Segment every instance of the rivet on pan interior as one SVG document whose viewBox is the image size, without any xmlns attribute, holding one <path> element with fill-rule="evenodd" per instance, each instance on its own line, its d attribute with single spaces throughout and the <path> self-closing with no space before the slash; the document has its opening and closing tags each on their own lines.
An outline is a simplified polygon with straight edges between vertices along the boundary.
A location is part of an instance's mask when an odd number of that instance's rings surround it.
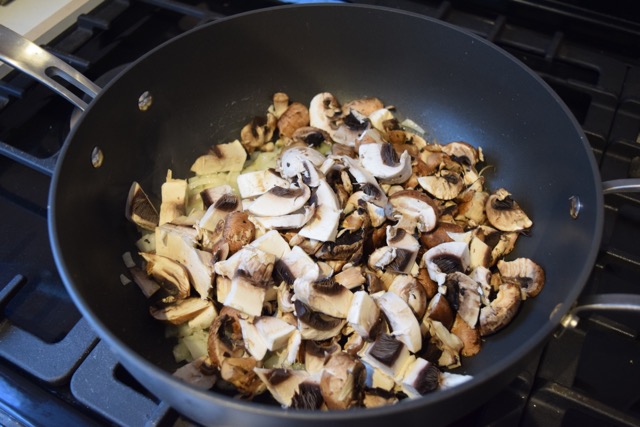
<svg viewBox="0 0 640 427">
<path fill-rule="evenodd" d="M 139 110 L 143 111 L 147 111 L 151 106 L 153 101 L 153 98 L 149 91 L 144 91 L 146 92 L 142 93 L 138 99 L 138 106 Z"/>
<path fill-rule="evenodd" d="M 583 206 L 578 196 L 572 196 L 569 198 L 570 206 L 570 210 L 569 212 L 572 218 L 575 219 L 578 217 L 581 210 Z"/>
<path fill-rule="evenodd" d="M 98 168 L 101 167 L 104 160 L 104 155 L 102 151 L 99 147 L 98 148 L 97 146 L 93 148 L 91 155 L 91 162 L 94 168 Z"/>
</svg>

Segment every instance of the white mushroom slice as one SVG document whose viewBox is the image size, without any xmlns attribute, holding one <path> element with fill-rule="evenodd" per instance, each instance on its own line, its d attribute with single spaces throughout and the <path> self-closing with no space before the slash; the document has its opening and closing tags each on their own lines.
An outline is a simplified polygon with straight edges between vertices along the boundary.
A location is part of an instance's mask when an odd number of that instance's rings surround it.
<svg viewBox="0 0 640 427">
<path fill-rule="evenodd" d="M 145 297 L 148 298 L 154 294 L 161 289 L 160 285 L 154 280 L 149 277 L 143 270 L 135 266 L 128 268 L 133 280 L 140 289 Z"/>
<path fill-rule="evenodd" d="M 233 308 L 251 316 L 260 316 L 266 297 L 267 289 L 259 282 L 251 279 L 253 278 L 240 270 L 231 280 L 231 287 L 226 297 L 223 302 L 224 305 Z"/>
<path fill-rule="evenodd" d="M 228 214 L 241 210 L 241 206 L 239 198 L 234 193 L 227 193 L 217 198 L 214 203 L 210 205 L 198 223 L 198 227 L 214 232 L 218 229 L 221 220 L 223 223 Z"/>
<path fill-rule="evenodd" d="M 341 161 L 348 169 L 348 171 L 359 185 L 359 189 L 364 192 L 364 200 L 372 203 L 383 208 L 386 205 L 387 201 L 386 195 L 378 183 L 375 177 L 368 171 L 360 165 L 358 161 L 346 156 L 341 156 Z"/>
<path fill-rule="evenodd" d="M 427 309 L 427 295 L 423 286 L 412 276 L 404 274 L 398 274 L 393 280 L 388 290 L 402 298 L 409 306 L 418 320 L 422 319 Z"/>
<path fill-rule="evenodd" d="M 327 182 L 323 180 L 321 180 L 314 194 L 316 209 L 313 215 L 306 225 L 299 231 L 300 235 L 307 238 L 324 242 L 331 241 L 335 241 L 337 233 L 341 212 L 337 197 Z"/>
<path fill-rule="evenodd" d="M 492 264 L 492 250 L 487 244 L 477 237 L 473 236 L 471 239 L 469 244 L 470 258 L 470 268 L 475 268 L 479 266 L 488 267 Z"/>
<path fill-rule="evenodd" d="M 387 265 L 387 268 L 399 273 L 410 274 L 411 271 L 414 265 L 421 245 L 415 237 L 401 228 L 387 226 L 386 237 L 387 246 L 396 248 L 396 256 L 392 262 Z"/>
<path fill-rule="evenodd" d="M 155 254 L 139 253 L 146 260 L 146 273 L 150 276 L 167 291 L 167 293 L 179 299 L 183 299 L 189 296 L 191 286 L 190 284 L 188 271 L 184 266 L 177 262 L 164 256 Z"/>
<path fill-rule="evenodd" d="M 280 276 L 287 284 L 292 285 L 298 279 L 303 279 L 308 281 L 312 281 L 318 279 L 320 272 L 318 264 L 303 250 L 299 246 L 295 246 L 276 263 L 275 269 Z"/>
<path fill-rule="evenodd" d="M 255 367 L 254 371 L 266 386 L 273 397 L 282 405 L 286 407 L 291 407 L 293 398 L 299 389 L 299 385 L 310 378 L 310 374 L 303 370 L 298 370 L 278 368 L 273 368 L 269 369 Z"/>
<path fill-rule="evenodd" d="M 268 350 L 267 346 L 262 337 L 258 332 L 256 327 L 250 320 L 240 317 L 239 321 L 241 328 L 243 340 L 245 348 L 253 358 L 259 361 L 263 360 Z"/>
<path fill-rule="evenodd" d="M 362 355 L 363 361 L 378 369 L 391 378 L 401 378 L 408 365 L 415 359 L 405 344 L 392 335 L 382 333 L 379 335 L 373 343 L 367 346 Z"/>
<path fill-rule="evenodd" d="M 460 272 L 454 272 L 447 275 L 445 283 L 447 287 L 447 299 L 454 302 L 453 304 L 457 311 L 457 314 L 468 324 L 470 328 L 475 328 L 477 323 L 480 311 L 481 299 L 478 283 L 465 274 Z"/>
<path fill-rule="evenodd" d="M 446 242 L 429 249 L 423 256 L 422 263 L 427 269 L 429 273 L 429 277 L 440 285 L 444 283 L 447 274 L 457 271 L 462 272 L 466 272 L 470 264 L 470 257 L 468 245 L 463 242 L 457 242 Z"/>
<path fill-rule="evenodd" d="M 469 275 L 469 277 L 479 284 L 479 288 L 482 302 L 483 305 L 490 305 L 489 297 L 491 293 L 492 288 L 490 284 L 491 272 L 487 267 L 479 266 L 474 268 Z"/>
<path fill-rule="evenodd" d="M 249 212 L 257 216 L 275 216 L 286 215 L 298 210 L 304 206 L 311 196 L 311 192 L 308 186 L 301 184 L 301 187 L 294 187 L 286 188 L 275 186 L 268 191 L 257 198 L 248 207 Z"/>
<path fill-rule="evenodd" d="M 305 206 L 300 210 L 287 215 L 275 216 L 252 216 L 250 219 L 266 230 L 278 230 L 297 229 L 302 227 L 314 218 L 316 210 L 315 204 L 310 206 Z"/>
<path fill-rule="evenodd" d="M 238 139 L 233 142 L 213 145 L 210 149 L 208 154 L 198 157 L 191 167 L 191 171 L 198 175 L 204 175 L 221 172 L 237 172 L 241 171 L 247 158 L 247 153 Z"/>
<path fill-rule="evenodd" d="M 438 217 L 436 204 L 430 197 L 420 191 L 412 190 L 404 190 L 395 193 L 389 197 L 386 212 L 387 218 L 393 220 L 397 220 L 396 228 L 401 228 L 411 234 L 417 229 L 420 233 L 432 231 L 436 226 Z"/>
<path fill-rule="evenodd" d="M 237 181 L 238 189 L 242 198 L 250 198 L 258 196 L 265 193 L 275 186 L 286 188 L 289 186 L 289 181 L 282 178 L 272 169 L 267 169 L 258 171 L 243 173 L 238 176 Z"/>
<path fill-rule="evenodd" d="M 303 357 L 305 369 L 311 374 L 320 373 L 322 370 L 328 358 L 334 353 L 343 351 L 340 345 L 332 341 L 320 342 L 307 340 L 304 344 Z"/>
<path fill-rule="evenodd" d="M 473 377 L 469 375 L 457 374 L 449 372 L 441 372 L 440 377 L 439 384 L 439 389 L 442 390 L 457 386 L 463 383 L 472 379 Z"/>
<path fill-rule="evenodd" d="M 408 304 L 401 298 L 397 295 L 391 292 L 384 292 L 383 294 L 375 297 L 376 302 L 387 318 L 392 330 L 392 334 L 405 344 L 410 351 L 415 353 L 421 349 L 422 345 L 422 338 L 419 323 Z"/>
<path fill-rule="evenodd" d="M 266 316 L 262 316 L 254 319 L 253 323 L 259 335 L 260 335 L 268 350 L 273 351 L 279 350 L 286 346 L 290 337 L 296 329 L 296 328 L 285 321 L 276 317 Z"/>
<path fill-rule="evenodd" d="M 332 338 L 338 335 L 346 323 L 345 319 L 338 318 L 314 311 L 308 306 L 301 301 L 296 299 L 294 303 L 295 309 L 295 314 L 298 321 L 298 327 L 303 339 L 310 340 L 316 340 L 320 341 Z"/>
<path fill-rule="evenodd" d="M 207 356 L 203 356 L 177 369 L 172 375 L 177 378 L 198 388 L 207 390 L 213 387 L 217 380 L 217 375 L 212 373 L 211 368 L 206 366 L 205 360 Z"/>
<path fill-rule="evenodd" d="M 392 184 L 398 184 L 403 183 L 408 180 L 412 173 L 411 162 L 411 158 L 407 151 L 403 152 L 399 158 L 392 144 L 385 142 L 380 144 L 375 143 L 363 144 L 359 145 L 359 155 L 362 166 L 383 183 Z"/>
<path fill-rule="evenodd" d="M 437 389 L 439 385 L 440 371 L 437 367 L 428 361 L 422 358 L 416 358 L 414 362 L 409 365 L 404 373 L 401 383 L 402 390 L 411 398 L 417 398 Z"/>
<path fill-rule="evenodd" d="M 161 187 L 161 196 L 162 202 L 160 207 L 159 224 L 160 225 L 170 222 L 176 218 L 185 214 L 185 209 L 187 193 L 187 181 L 185 180 L 172 178 L 172 172 L 170 169 L 167 174 L 166 180 Z"/>
<path fill-rule="evenodd" d="M 173 304 L 160 308 L 152 306 L 150 308 L 150 313 L 155 319 L 177 325 L 184 323 L 192 319 L 209 307 L 212 303 L 209 301 L 198 298 L 185 298 L 187 299 L 180 300 Z"/>
<path fill-rule="evenodd" d="M 442 353 L 438 361 L 438 365 L 453 369 L 460 366 L 460 352 L 463 347 L 463 342 L 455 335 L 449 332 L 443 324 L 437 321 L 432 320 L 428 320 L 429 327 L 429 331 L 432 340 L 441 351 L 442 349 Z"/>
<path fill-rule="evenodd" d="M 178 262 L 188 270 L 191 283 L 198 294 L 204 299 L 209 298 L 213 283 L 214 272 L 213 267 L 213 255 L 209 252 L 201 251 L 195 248 L 195 236 L 184 230 L 186 227 L 178 227 L 165 224 L 156 228 L 156 254 L 162 256 L 166 257 Z M 195 229 L 191 230 L 195 233 Z"/>
<path fill-rule="evenodd" d="M 366 372 L 364 365 L 359 359 L 345 352 L 336 352 L 331 355 L 326 362 L 321 374 L 320 385 L 321 392 L 328 409 L 333 410 L 347 409 L 355 406 L 359 403 L 364 387 Z"/>
<path fill-rule="evenodd" d="M 353 294 L 352 302 L 347 315 L 347 321 L 357 334 L 366 340 L 371 340 L 375 339 L 377 333 L 381 326 L 382 319 L 380 316 L 380 310 L 372 297 L 365 291 L 358 291 Z"/>
<path fill-rule="evenodd" d="M 376 249 L 370 256 L 368 262 L 368 266 L 372 269 L 377 270 L 381 270 L 383 269 L 392 262 L 393 262 L 396 257 L 396 248 L 386 246 Z"/>
<path fill-rule="evenodd" d="M 354 289 L 364 284 L 365 284 L 366 280 L 362 272 L 361 266 L 353 266 L 344 268 L 341 272 L 335 275 L 335 281 L 339 283 L 348 289 Z"/>
<path fill-rule="evenodd" d="M 487 218 L 493 227 L 502 231 L 520 231 L 531 227 L 533 223 L 506 189 L 501 188 L 489 197 L 486 203 L 485 207 Z"/>
<path fill-rule="evenodd" d="M 312 281 L 301 279 L 295 280 L 293 287 L 296 299 L 303 302 L 315 311 L 337 318 L 346 318 L 353 298 L 353 293 L 343 286 L 338 283 L 332 278 L 322 280 Z"/>
<path fill-rule="evenodd" d="M 292 250 L 289 245 L 279 232 L 273 230 L 268 232 L 251 242 L 250 245 L 267 253 L 274 255 L 276 261 L 282 258 L 286 254 Z"/>
<path fill-rule="evenodd" d="M 393 113 L 389 110 L 385 108 L 381 108 L 370 113 L 368 117 L 371 123 L 374 128 L 381 132 L 385 132 L 384 123 L 385 121 L 394 119 Z"/>
<path fill-rule="evenodd" d="M 464 182 L 461 176 L 456 172 L 444 169 L 432 175 L 418 177 L 418 182 L 423 189 L 436 198 L 442 200 L 451 200 L 458 196 L 464 188 Z"/>
<path fill-rule="evenodd" d="M 125 217 L 141 228 L 146 230 L 153 231 L 158 224 L 159 220 L 159 215 L 157 211 L 142 188 L 137 182 L 133 182 L 130 188 L 127 199 L 125 211 Z"/>
<path fill-rule="evenodd" d="M 497 266 L 503 281 L 509 281 L 518 284 L 525 293 L 527 297 L 535 297 L 541 291 L 544 286 L 545 280 L 545 275 L 544 271 L 538 264 L 527 258 L 518 258 L 512 261 L 506 261 L 502 260 L 498 261 Z"/>
<path fill-rule="evenodd" d="M 341 115 L 341 108 L 336 98 L 331 93 L 325 92 L 314 96 L 310 102 L 309 111 L 309 121 L 310 126 L 321 129 L 327 132 L 331 135 L 335 130 L 335 122 Z"/>
<path fill-rule="evenodd" d="M 479 321 L 480 325 L 480 332 L 481 336 L 485 336 L 490 335 L 498 331 L 508 325 L 517 312 L 521 302 L 521 291 L 519 286 L 514 283 L 507 282 L 500 285 L 496 298 L 492 301 L 490 305 L 486 306 L 481 309 Z"/>
</svg>

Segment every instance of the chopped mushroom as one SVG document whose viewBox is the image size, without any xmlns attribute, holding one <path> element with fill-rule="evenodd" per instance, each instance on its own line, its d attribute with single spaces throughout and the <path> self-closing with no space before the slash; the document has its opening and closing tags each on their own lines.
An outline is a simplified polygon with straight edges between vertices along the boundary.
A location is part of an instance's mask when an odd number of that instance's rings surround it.
<svg viewBox="0 0 640 427">
<path fill-rule="evenodd" d="M 489 197 L 486 203 L 486 210 L 487 218 L 492 226 L 502 231 L 519 231 L 532 227 L 532 222 L 507 190 L 501 188 Z"/>
<path fill-rule="evenodd" d="M 181 264 L 166 257 L 155 254 L 140 253 L 147 263 L 145 268 L 147 275 L 155 279 L 157 283 L 161 285 L 166 290 L 168 294 L 178 299 L 186 299 L 189 295 L 191 286 L 189 280 L 188 270 Z"/>
<path fill-rule="evenodd" d="M 286 188 L 276 186 L 272 188 L 265 193 L 257 197 L 248 207 L 248 211 L 257 216 L 276 216 L 289 214 L 303 207 L 311 195 L 309 187 L 301 183 L 302 186 Z"/>
<path fill-rule="evenodd" d="M 199 298 L 186 298 L 164 307 L 159 308 L 154 306 L 150 306 L 150 312 L 152 316 L 158 320 L 165 321 L 175 325 L 179 325 L 192 319 L 211 305 L 211 301 L 206 301 Z"/>
<path fill-rule="evenodd" d="M 359 335 L 367 341 L 374 340 L 381 328 L 383 320 L 380 315 L 380 311 L 374 299 L 365 291 L 359 291 L 354 293 L 347 317 L 349 324 L 355 331 Z"/>
<path fill-rule="evenodd" d="M 397 184 L 405 182 L 411 175 L 411 158 L 405 150 L 399 158 L 391 143 L 384 143 L 379 144 L 375 143 L 361 144 L 358 150 L 362 166 L 383 183 L 392 184 Z"/>
<path fill-rule="evenodd" d="M 199 157 L 191 166 L 191 171 L 198 175 L 204 175 L 221 172 L 237 172 L 241 171 L 247 158 L 247 152 L 238 139 L 230 143 L 218 144 L 211 146 L 208 154 Z"/>
<path fill-rule="evenodd" d="M 464 188 L 464 182 L 462 178 L 458 173 L 445 169 L 440 171 L 433 175 L 419 177 L 418 182 L 423 189 L 433 196 L 441 200 L 451 200 L 457 197 Z"/>
<path fill-rule="evenodd" d="M 533 261 L 527 258 L 519 258 L 512 261 L 498 261 L 497 266 L 503 281 L 512 281 L 520 286 L 528 297 L 535 297 L 543 288 L 545 280 L 545 275 L 543 269 Z"/>
<path fill-rule="evenodd" d="M 470 264 L 468 245 L 463 242 L 447 242 L 434 247 L 425 252 L 422 262 L 429 272 L 429 276 L 440 285 L 444 283 L 447 274 L 455 272 L 466 272 Z"/>
<path fill-rule="evenodd" d="M 411 352 L 416 352 L 420 350 L 422 345 L 422 339 L 420 330 L 420 326 L 409 305 L 399 296 L 391 292 L 386 292 L 375 298 L 376 302 L 386 317 L 391 327 L 393 335 L 399 340 L 403 342 Z"/>
<path fill-rule="evenodd" d="M 344 352 L 338 352 L 331 355 L 326 362 L 321 374 L 320 385 L 320 389 L 325 402 L 329 409 L 347 409 L 355 406 L 359 406 L 363 396 L 364 384 L 366 373 L 364 366 L 360 360 Z"/>
<path fill-rule="evenodd" d="M 343 286 L 338 283 L 332 278 L 322 280 L 310 281 L 299 279 L 295 280 L 293 287 L 296 299 L 304 303 L 314 310 L 337 318 L 346 318 L 353 298 L 353 293 Z"/>
<path fill-rule="evenodd" d="M 288 107 L 280 116 L 278 119 L 277 126 L 281 136 L 283 136 L 291 138 L 297 129 L 308 126 L 310 118 L 309 111 L 305 105 L 297 102 L 293 102 Z"/>
<path fill-rule="evenodd" d="M 125 214 L 126 218 L 145 230 L 154 231 L 159 222 L 159 215 L 157 211 L 142 188 L 137 182 L 132 182 L 127 199 Z"/>
<path fill-rule="evenodd" d="M 480 335 L 485 336 L 490 335 L 505 327 L 513 318 L 517 312 L 521 302 L 521 294 L 520 287 L 516 284 L 507 282 L 500 285 L 496 298 L 487 306 L 481 309 L 479 321 L 480 325 Z"/>
</svg>

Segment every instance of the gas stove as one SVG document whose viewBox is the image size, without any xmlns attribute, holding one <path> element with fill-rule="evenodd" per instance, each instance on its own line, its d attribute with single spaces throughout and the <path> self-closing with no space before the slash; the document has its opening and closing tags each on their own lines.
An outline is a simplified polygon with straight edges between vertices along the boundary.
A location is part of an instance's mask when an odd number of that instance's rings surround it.
<svg viewBox="0 0 640 427">
<path fill-rule="evenodd" d="M 51 168 L 69 130 L 74 107 L 24 75 L 7 70 L 0 78 L 0 183 L 0 373 L 0 425 L 17 426 L 63 425 L 187 425 L 191 423 L 140 385 L 120 364 L 75 308 L 55 268 L 47 236 L 47 199 Z M 485 38 L 511 53 L 538 73 L 566 103 L 586 133 L 604 180 L 640 177 L 640 20 L 634 13 L 633 1 L 603 2 L 593 0 L 389 1 L 355 1 L 410 10 L 460 26 Z M 598 313 L 584 316 L 576 328 L 562 330 L 540 349 L 510 385 L 471 413 L 454 422 L 453 426 L 640 426 L 640 313 Z M 278 4 L 266 1 L 106 0 L 77 8 L 40 43 L 93 80 L 103 82 L 125 66 L 159 44 L 197 26 L 235 13 Z M 597 261 L 581 299 L 600 293 L 619 292 L 640 294 L 640 198 L 635 194 L 606 195 L 604 233 Z M 0 8 L 0 17 L 7 16 L 6 11 L 30 0 L 15 0 Z"/>
</svg>

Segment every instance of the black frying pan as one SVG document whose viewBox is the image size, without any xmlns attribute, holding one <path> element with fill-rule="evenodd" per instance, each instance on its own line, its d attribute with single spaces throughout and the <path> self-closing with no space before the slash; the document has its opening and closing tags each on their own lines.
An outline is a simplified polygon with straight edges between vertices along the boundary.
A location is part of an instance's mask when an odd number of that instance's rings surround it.
<svg viewBox="0 0 640 427">
<path fill-rule="evenodd" d="M 76 304 L 98 333 L 113 348 L 122 364 L 149 390 L 184 414 L 203 424 L 238 425 L 262 425 L 339 423 L 367 426 L 392 423 L 439 424 L 453 420 L 482 403 L 511 380 L 531 352 L 543 344 L 577 298 L 593 266 L 601 234 L 603 210 L 601 183 L 587 140 L 567 108 L 542 80 L 512 57 L 482 39 L 441 22 L 416 15 L 370 7 L 319 5 L 270 9 L 226 19 L 185 34 L 144 56 L 104 89 L 91 104 L 65 143 L 52 183 L 50 202 L 50 232 L 55 258 L 62 277 Z M 488 178 L 492 189 L 506 186 L 534 220 L 532 236 L 520 239 L 515 256 L 527 256 L 539 262 L 546 271 L 547 283 L 543 293 L 525 303 L 517 318 L 503 331 L 487 340 L 479 355 L 465 360 L 459 372 L 474 375 L 470 382 L 386 408 L 329 413 L 288 411 L 197 390 L 172 378 L 172 345 L 164 336 L 164 327 L 148 315 L 145 299 L 135 286 L 122 287 L 118 276 L 124 271 L 121 254 L 132 249 L 137 234 L 123 215 L 127 190 L 134 179 L 157 197 L 168 168 L 178 177 L 186 177 L 192 161 L 212 144 L 232 141 L 250 118 L 264 110 L 275 91 L 285 91 L 294 100 L 306 103 L 319 91 L 330 91 L 343 100 L 372 95 L 398 107 L 398 116 L 415 120 L 437 141 L 463 140 L 481 146 L 495 169 Z M 576 220 L 569 215 L 569 198 L 579 196 L 583 208 Z M 142 112 L 137 105 L 140 95 L 148 91 L 154 97 L 150 108 Z M 93 167 L 90 156 L 97 146 L 105 156 L 100 167 Z"/>
</svg>

